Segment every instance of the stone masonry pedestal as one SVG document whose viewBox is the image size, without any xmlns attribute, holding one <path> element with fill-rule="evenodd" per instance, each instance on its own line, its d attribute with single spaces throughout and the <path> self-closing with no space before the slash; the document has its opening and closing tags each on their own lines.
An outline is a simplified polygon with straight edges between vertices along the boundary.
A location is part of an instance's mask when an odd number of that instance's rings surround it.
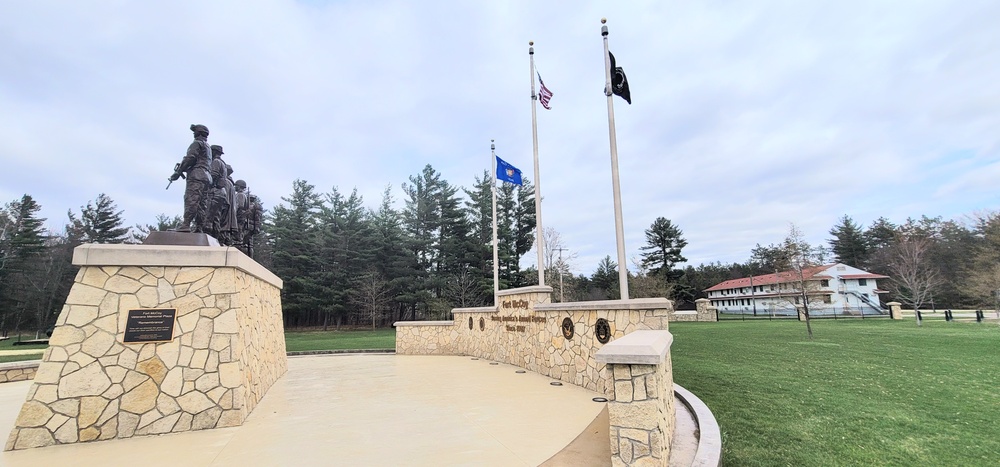
<svg viewBox="0 0 1000 467">
<path fill-rule="evenodd" d="M 7 450 L 241 425 L 274 382 L 285 373 L 287 367 L 280 301 L 281 280 L 235 248 L 211 247 L 131 245 L 82 245 L 74 251 L 73 264 L 81 266 L 21 411 L 5 446 Z M 127 312 L 140 309 L 176 309 L 172 340 L 162 342 L 123 343 Z"/>
</svg>

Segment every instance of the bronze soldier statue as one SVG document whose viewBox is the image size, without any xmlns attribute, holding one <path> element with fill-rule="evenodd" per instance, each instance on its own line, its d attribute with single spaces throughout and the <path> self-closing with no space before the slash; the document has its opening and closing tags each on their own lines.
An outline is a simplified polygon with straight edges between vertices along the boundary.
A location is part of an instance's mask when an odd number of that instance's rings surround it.
<svg viewBox="0 0 1000 467">
<path fill-rule="evenodd" d="M 210 172 L 210 166 L 212 159 L 212 153 L 207 141 L 209 130 L 205 125 L 193 124 L 189 127 L 194 134 L 194 140 L 189 147 L 182 161 L 175 166 L 173 175 L 168 179 L 172 182 L 182 177 L 186 178 L 186 187 L 184 197 L 184 214 L 182 226 L 177 230 L 184 231 L 204 232 L 208 225 L 208 196 L 213 181 Z"/>
<path fill-rule="evenodd" d="M 231 201 L 234 193 L 232 181 L 230 177 L 233 168 L 222 159 L 224 151 L 220 145 L 211 145 L 213 158 L 210 171 L 214 182 L 211 197 L 209 220 L 211 224 L 211 234 L 217 238 L 222 245 L 232 245 L 229 236 L 229 228 L 234 223 L 229 220 L 236 217 L 230 214 L 232 205 Z"/>
<path fill-rule="evenodd" d="M 244 236 L 245 253 L 252 258 L 254 258 L 254 247 L 253 238 L 260 233 L 263 220 L 263 209 L 258 197 L 252 194 L 248 196 L 249 202 L 249 213 L 247 221 L 248 232 Z"/>
<path fill-rule="evenodd" d="M 241 239 L 249 229 L 246 228 L 250 210 L 250 206 L 249 202 L 246 182 L 243 180 L 237 180 L 235 183 L 235 194 L 233 204 L 236 215 L 236 221 Z"/>
</svg>

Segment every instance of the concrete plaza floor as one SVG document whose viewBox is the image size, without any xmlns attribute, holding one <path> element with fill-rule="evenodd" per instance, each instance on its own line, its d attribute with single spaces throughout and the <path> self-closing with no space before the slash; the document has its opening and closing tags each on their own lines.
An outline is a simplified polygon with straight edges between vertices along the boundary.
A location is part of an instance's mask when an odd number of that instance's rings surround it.
<svg viewBox="0 0 1000 467">
<path fill-rule="evenodd" d="M 551 386 L 552 379 L 531 372 L 517 373 L 517 367 L 464 357 L 353 354 L 325 356 L 289 357 L 289 371 L 272 388 L 241 427 L 47 447 L 0 454 L 0 465 L 13 467 L 52 465 L 95 466 L 328 466 L 332 465 L 365 466 L 534 466 L 542 464 L 579 438 L 607 405 L 591 401 L 600 394 L 571 385 Z M 0 384 L 0 432 L 5 436 L 10 432 L 31 381 Z M 594 438 L 577 444 L 607 443 L 606 421 L 603 434 L 593 433 Z"/>
</svg>

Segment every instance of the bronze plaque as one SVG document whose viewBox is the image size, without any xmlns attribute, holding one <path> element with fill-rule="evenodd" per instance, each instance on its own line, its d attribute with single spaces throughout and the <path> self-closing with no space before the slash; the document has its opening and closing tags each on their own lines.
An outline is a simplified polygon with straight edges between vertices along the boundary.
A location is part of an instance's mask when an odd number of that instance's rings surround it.
<svg viewBox="0 0 1000 467">
<path fill-rule="evenodd" d="M 128 311 L 124 334 L 124 343 L 167 342 L 173 340 L 173 332 L 176 315 L 176 309 L 137 309 Z"/>
</svg>

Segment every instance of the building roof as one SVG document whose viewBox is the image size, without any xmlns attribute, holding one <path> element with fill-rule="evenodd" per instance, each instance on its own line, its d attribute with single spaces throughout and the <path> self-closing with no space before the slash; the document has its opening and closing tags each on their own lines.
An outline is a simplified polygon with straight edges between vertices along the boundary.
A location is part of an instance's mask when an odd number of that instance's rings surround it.
<svg viewBox="0 0 1000 467">
<path fill-rule="evenodd" d="M 797 273 L 793 270 L 775 273 L 729 280 L 722 282 L 704 290 L 706 292 L 755 286 L 795 282 L 799 279 Z M 832 275 L 822 274 L 836 266 L 847 266 L 840 263 L 835 263 L 811 267 L 803 269 L 803 279 L 810 280 L 833 279 Z M 862 271 L 862 273 L 837 275 L 840 279 L 888 279 L 888 276 L 870 273 Z M 885 293 L 885 291 L 876 291 L 876 293 Z M 858 268 L 851 268 L 857 272 Z"/>
<path fill-rule="evenodd" d="M 866 273 L 864 274 L 854 274 L 844 275 L 838 276 L 842 279 L 887 279 L 890 277 L 888 276 L 870 273 Z"/>
<path fill-rule="evenodd" d="M 792 282 L 798 279 L 796 271 L 784 271 L 776 273 L 742 278 L 725 281 L 705 290 L 707 292 L 711 291 L 728 289 L 755 286 Z M 803 279 L 830 279 L 830 276 L 820 274 L 835 265 L 832 264 L 803 268 Z"/>
</svg>

